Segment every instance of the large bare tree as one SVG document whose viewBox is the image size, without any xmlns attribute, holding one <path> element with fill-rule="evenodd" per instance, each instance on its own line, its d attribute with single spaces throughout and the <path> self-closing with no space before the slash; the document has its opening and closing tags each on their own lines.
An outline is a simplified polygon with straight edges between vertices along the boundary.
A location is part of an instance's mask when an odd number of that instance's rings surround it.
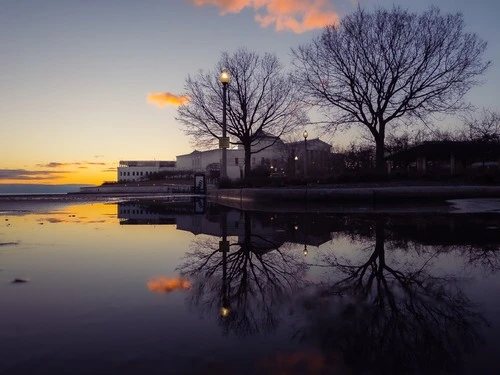
<svg viewBox="0 0 500 375">
<path fill-rule="evenodd" d="M 379 8 L 372 12 L 359 8 L 352 14 L 343 18 L 339 24 L 326 27 L 321 35 L 308 44 L 293 50 L 295 71 L 294 75 L 309 103 L 318 107 L 329 119 L 325 125 L 327 130 L 343 125 L 360 124 L 370 132 L 376 146 L 376 166 L 381 173 L 385 170 L 384 159 L 385 137 L 390 125 L 394 126 L 415 119 L 425 121 L 429 115 L 437 113 L 455 113 L 465 107 L 464 97 L 471 87 L 477 85 L 479 77 L 491 63 L 484 60 L 485 42 L 476 35 L 466 32 L 462 14 L 442 14 L 435 6 L 420 14 L 412 13 L 399 7 L 394 7 L 390 10 Z"/>
<path fill-rule="evenodd" d="M 245 153 L 245 177 L 249 177 L 251 155 L 271 146 L 281 135 L 292 131 L 298 126 L 307 122 L 302 102 L 298 100 L 298 92 L 276 56 L 268 53 L 262 55 L 240 48 L 233 54 L 223 53 L 215 69 L 207 72 L 200 71 L 197 75 L 186 79 L 185 89 L 190 101 L 178 109 L 178 119 L 184 126 L 185 133 L 192 138 L 197 146 L 203 148 L 215 145 L 222 132 L 222 117 L 223 95 L 222 86 L 219 80 L 219 73 L 226 68 L 232 77 L 228 85 L 227 120 L 227 131 L 231 139 L 231 144 L 243 146 Z M 259 142 L 263 136 L 271 136 L 272 142 Z"/>
</svg>

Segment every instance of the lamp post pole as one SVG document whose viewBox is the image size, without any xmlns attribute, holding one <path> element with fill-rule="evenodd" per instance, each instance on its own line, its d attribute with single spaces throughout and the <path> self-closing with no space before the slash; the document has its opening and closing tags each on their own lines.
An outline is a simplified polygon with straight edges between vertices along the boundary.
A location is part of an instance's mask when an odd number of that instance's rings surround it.
<svg viewBox="0 0 500 375">
<path fill-rule="evenodd" d="M 308 133 L 306 129 L 303 133 L 304 141 L 304 146 L 305 150 L 304 157 L 304 177 L 307 178 L 307 164 L 308 160 L 307 149 L 307 141 Z"/>
<path fill-rule="evenodd" d="M 222 180 L 227 179 L 227 149 L 229 146 L 229 140 L 227 137 L 227 121 L 226 117 L 227 87 L 230 80 L 230 75 L 227 70 L 223 70 L 220 75 L 220 82 L 222 83 L 223 93 L 223 107 L 222 130 L 222 136 L 219 140 L 219 146 L 222 150 L 222 158 L 220 172 L 220 179 Z"/>
</svg>

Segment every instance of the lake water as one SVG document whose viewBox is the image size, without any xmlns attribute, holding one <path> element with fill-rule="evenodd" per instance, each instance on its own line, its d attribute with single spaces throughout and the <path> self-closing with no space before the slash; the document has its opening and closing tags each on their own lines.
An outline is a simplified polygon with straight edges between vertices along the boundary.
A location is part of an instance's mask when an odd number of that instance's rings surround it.
<svg viewBox="0 0 500 375">
<path fill-rule="evenodd" d="M 50 199 L 0 202 L 0 374 L 303 374 L 500 373 L 500 214 L 434 211 L 411 213 L 401 210 L 390 213 L 348 212 L 245 212 L 201 201 L 156 199 L 89 202 Z"/>
</svg>

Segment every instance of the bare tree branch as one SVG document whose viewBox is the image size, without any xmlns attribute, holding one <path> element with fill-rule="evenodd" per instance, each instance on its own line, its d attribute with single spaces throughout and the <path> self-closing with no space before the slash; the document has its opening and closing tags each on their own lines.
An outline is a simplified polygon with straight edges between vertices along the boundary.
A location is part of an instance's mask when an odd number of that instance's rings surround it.
<svg viewBox="0 0 500 375">
<path fill-rule="evenodd" d="M 178 119 L 184 126 L 185 133 L 193 139 L 195 144 L 204 148 L 215 144 L 216 139 L 221 135 L 222 123 L 222 103 L 223 99 L 222 86 L 218 80 L 220 70 L 227 69 L 232 76 L 228 87 L 227 124 L 227 132 L 232 137 L 231 144 L 244 146 L 245 154 L 245 176 L 249 176 L 251 155 L 273 145 L 281 136 L 308 122 L 304 104 L 299 99 L 299 92 L 275 55 L 267 53 L 262 56 L 242 48 L 233 54 L 223 53 L 215 69 L 206 73 L 200 72 L 194 77 L 189 76 L 186 81 L 185 90 L 190 102 L 178 108 Z M 271 137 L 272 142 L 260 142 L 263 136 Z"/>
<path fill-rule="evenodd" d="M 328 26 L 321 35 L 309 44 L 292 51 L 294 58 L 294 80 L 302 88 L 307 104 L 316 106 L 331 119 L 326 128 L 356 124 L 366 127 L 375 141 L 377 169 L 381 172 L 385 170 L 384 155 L 386 131 L 390 125 L 396 127 L 406 120 L 413 119 L 424 121 L 435 113 L 451 114 L 461 110 L 467 106 L 463 99 L 468 90 L 479 83 L 478 78 L 491 63 L 482 59 L 487 43 L 475 35 L 466 32 L 462 14 L 441 14 L 438 8 L 433 7 L 420 15 L 395 7 L 390 11 L 380 8 L 371 13 L 360 8 L 352 14 L 344 18 L 339 25 Z"/>
</svg>

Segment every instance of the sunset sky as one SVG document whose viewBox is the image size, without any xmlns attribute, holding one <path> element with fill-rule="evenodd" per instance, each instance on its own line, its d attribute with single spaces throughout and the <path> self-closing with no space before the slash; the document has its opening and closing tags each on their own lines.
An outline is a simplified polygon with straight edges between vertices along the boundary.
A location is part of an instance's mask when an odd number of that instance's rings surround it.
<svg viewBox="0 0 500 375">
<path fill-rule="evenodd" d="M 185 100 L 182 96 L 185 78 L 201 69 L 212 69 L 223 51 L 231 52 L 242 46 L 260 52 L 275 52 L 285 65 L 290 62 L 290 48 L 309 42 L 325 24 L 334 22 L 360 5 L 369 8 L 377 5 L 389 7 L 394 3 L 418 12 L 436 4 L 445 12 L 463 12 L 468 29 L 489 42 L 486 57 L 494 62 L 485 76 L 485 84 L 473 90 L 468 98 L 474 105 L 500 111 L 498 87 L 500 80 L 500 45 L 498 41 L 500 4 L 499 0 L 396 0 L 231 0 L 1 0 L 0 5 L 0 183 L 96 184 L 116 180 L 116 167 L 119 160 L 175 160 L 175 156 L 191 152 L 193 148 L 175 120 L 177 107 Z M 345 143 L 344 134 L 333 142 Z"/>
</svg>

